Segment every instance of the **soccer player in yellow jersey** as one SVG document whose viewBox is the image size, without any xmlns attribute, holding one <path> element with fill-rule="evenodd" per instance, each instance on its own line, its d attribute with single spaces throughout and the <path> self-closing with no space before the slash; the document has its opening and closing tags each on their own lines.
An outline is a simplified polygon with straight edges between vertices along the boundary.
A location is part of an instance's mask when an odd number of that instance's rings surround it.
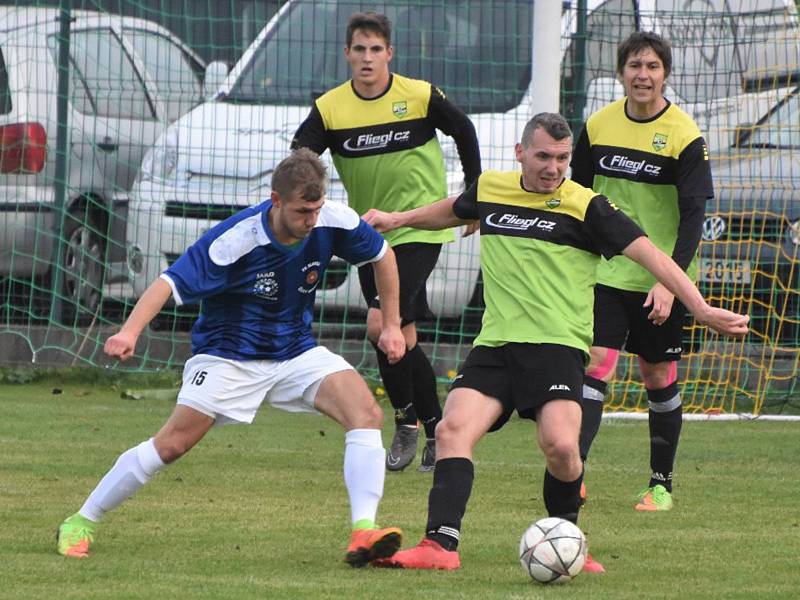
<svg viewBox="0 0 800 600">
<path fill-rule="evenodd" d="M 452 570 L 460 567 L 459 546 L 462 522 L 474 480 L 473 449 L 485 433 L 500 429 L 514 412 L 537 423 L 537 440 L 546 460 L 542 498 L 549 515 L 577 522 L 583 469 L 578 443 L 581 420 L 581 395 L 584 366 L 592 340 L 592 290 L 600 258 L 623 254 L 642 265 L 682 299 L 699 321 L 722 333 L 741 336 L 747 332 L 748 317 L 708 305 L 683 271 L 648 239 L 637 225 L 605 197 L 564 177 L 572 151 L 572 135 L 565 118 L 553 113 L 539 113 L 528 122 L 514 151 L 522 171 L 486 171 L 462 195 L 399 214 L 371 211 L 363 218 L 381 232 L 404 226 L 434 230 L 480 220 L 481 259 L 486 307 L 479 336 L 450 388 L 442 420 L 436 432 L 438 454 L 430 494 L 425 538 L 416 546 L 372 563 L 377 566 Z M 583 570 L 600 574 L 605 568 L 589 557 Z"/>
<path fill-rule="evenodd" d="M 391 44 L 391 25 L 386 16 L 374 13 L 356 13 L 349 18 L 346 34 L 345 56 L 351 68 L 353 78 L 329 91 L 316 100 L 307 118 L 298 129 L 291 147 L 308 147 L 320 154 L 329 148 L 337 171 L 347 191 L 349 206 L 361 215 L 373 208 L 389 211 L 404 211 L 428 204 L 448 196 L 444 159 L 436 134 L 437 129 L 454 139 L 462 165 L 466 185 L 472 184 L 482 170 L 475 127 L 465 113 L 446 98 L 440 89 L 428 82 L 409 78 L 389 71 L 394 50 Z M 380 372 L 395 413 L 396 432 L 386 459 L 387 470 L 403 470 L 415 457 L 418 437 L 417 420 L 422 421 L 427 439 L 419 471 L 432 471 L 435 460 L 434 430 L 441 417 L 434 372 L 429 360 L 417 342 L 415 321 L 429 315 L 426 294 L 426 282 L 437 261 L 442 245 L 455 239 L 452 231 L 422 231 L 404 228 L 385 235 L 396 255 L 400 280 L 400 308 L 407 351 L 403 360 L 390 365 L 385 354 L 375 344 L 381 334 L 380 304 L 371 270 L 367 268 L 358 269 L 362 292 L 368 306 L 367 333 L 375 349 Z"/>
<path fill-rule="evenodd" d="M 670 44 L 655 33 L 636 32 L 618 46 L 617 69 L 627 95 L 590 116 L 581 134 L 572 159 L 572 179 L 609 197 L 646 232 L 652 241 L 694 279 L 705 204 L 714 195 L 705 141 L 693 120 L 664 96 L 665 79 L 670 75 L 672 61 Z M 687 308 L 646 270 L 623 255 L 602 262 L 598 269 L 594 311 L 594 339 L 584 384 L 584 410 L 581 437 L 581 456 L 585 460 L 600 424 L 607 384 L 613 379 L 621 348 L 638 355 L 639 368 L 647 392 L 649 407 L 651 477 L 646 488 L 640 494 L 635 509 L 646 512 L 672 509 L 672 472 L 682 424 L 682 405 L 677 383 L 677 365 L 682 353 L 682 329 Z"/>
</svg>

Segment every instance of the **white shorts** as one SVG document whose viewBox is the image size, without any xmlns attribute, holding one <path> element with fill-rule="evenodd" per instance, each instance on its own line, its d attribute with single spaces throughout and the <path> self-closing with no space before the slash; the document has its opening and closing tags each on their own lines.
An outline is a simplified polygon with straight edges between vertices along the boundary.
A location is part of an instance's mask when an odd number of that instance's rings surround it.
<svg viewBox="0 0 800 600">
<path fill-rule="evenodd" d="M 321 346 L 317 346 L 296 357 L 285 361 L 260 360 L 240 361 L 203 354 L 194 355 L 186 362 L 183 372 L 183 383 L 176 402 L 190 407 L 215 419 L 217 424 L 236 423 L 252 423 L 261 404 L 265 400 L 273 406 L 291 412 L 315 412 L 314 403 L 321 381 L 328 375 L 353 368 L 345 359 Z"/>
</svg>

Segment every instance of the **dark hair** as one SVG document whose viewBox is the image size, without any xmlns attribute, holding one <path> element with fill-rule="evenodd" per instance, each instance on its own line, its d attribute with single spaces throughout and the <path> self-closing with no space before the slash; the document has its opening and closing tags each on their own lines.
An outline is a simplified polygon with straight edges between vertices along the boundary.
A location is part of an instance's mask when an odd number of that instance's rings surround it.
<svg viewBox="0 0 800 600">
<path fill-rule="evenodd" d="M 326 168 L 320 160 L 318 155 L 307 148 L 301 148 L 294 151 L 279 163 L 273 173 L 271 187 L 284 200 L 288 199 L 295 194 L 305 200 L 311 202 L 317 201 L 325 194 L 326 182 Z"/>
<path fill-rule="evenodd" d="M 391 45 L 391 23 L 385 15 L 373 12 L 366 12 L 362 13 L 355 13 L 351 15 L 348 21 L 346 33 L 346 45 L 349 49 L 352 43 L 352 38 L 356 30 L 363 30 L 380 36 L 385 40 L 387 47 Z"/>
<path fill-rule="evenodd" d="M 520 142 L 522 146 L 527 148 L 531 143 L 535 130 L 542 128 L 556 141 L 572 137 L 572 132 L 568 123 L 564 117 L 557 113 L 551 113 L 543 112 L 537 114 L 528 121 L 525 126 L 522 134 Z"/>
<path fill-rule="evenodd" d="M 623 73 L 625 64 L 631 55 L 635 55 L 649 48 L 652 49 L 661 60 L 667 77 L 671 73 L 672 61 L 672 55 L 670 43 L 659 35 L 653 32 L 647 32 L 642 31 L 633 33 L 618 46 L 617 53 L 617 72 L 620 76 Z"/>
</svg>

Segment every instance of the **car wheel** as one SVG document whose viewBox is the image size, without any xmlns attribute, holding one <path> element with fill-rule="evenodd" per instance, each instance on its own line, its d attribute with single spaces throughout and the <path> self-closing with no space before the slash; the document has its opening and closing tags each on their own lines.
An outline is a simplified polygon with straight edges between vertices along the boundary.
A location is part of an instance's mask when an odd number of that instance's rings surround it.
<svg viewBox="0 0 800 600">
<path fill-rule="evenodd" d="M 86 205 L 71 208 L 66 217 L 63 231 L 65 240 L 62 260 L 63 274 L 63 292 L 61 316 L 64 323 L 72 323 L 84 325 L 91 321 L 101 302 L 105 271 L 105 241 L 101 233 L 101 225 Z"/>
</svg>

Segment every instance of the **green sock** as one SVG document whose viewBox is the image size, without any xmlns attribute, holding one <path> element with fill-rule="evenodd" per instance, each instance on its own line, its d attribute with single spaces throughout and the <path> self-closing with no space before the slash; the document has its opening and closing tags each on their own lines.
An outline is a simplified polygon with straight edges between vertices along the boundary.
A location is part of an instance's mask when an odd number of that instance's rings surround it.
<svg viewBox="0 0 800 600">
<path fill-rule="evenodd" d="M 353 524 L 353 529 L 375 529 L 376 525 L 374 521 L 370 519 L 360 519 Z"/>
</svg>

